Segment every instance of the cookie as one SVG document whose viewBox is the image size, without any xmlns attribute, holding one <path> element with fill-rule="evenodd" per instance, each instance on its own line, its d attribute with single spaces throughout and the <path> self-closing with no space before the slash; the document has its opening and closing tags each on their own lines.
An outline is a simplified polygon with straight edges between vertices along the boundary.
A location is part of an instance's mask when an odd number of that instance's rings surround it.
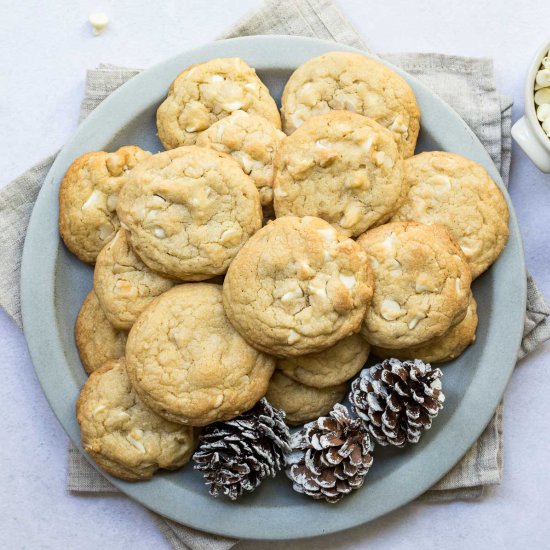
<svg viewBox="0 0 550 550">
<path fill-rule="evenodd" d="M 478 321 L 476 300 L 471 295 L 469 304 L 465 318 L 460 322 L 453 326 L 442 336 L 425 344 L 418 346 L 405 349 L 389 349 L 374 347 L 372 350 L 374 354 L 383 359 L 388 358 L 396 358 L 401 360 L 412 359 L 420 359 L 425 362 L 436 363 L 450 361 L 460 356 L 465 349 L 475 341 Z"/>
<path fill-rule="evenodd" d="M 345 236 L 358 236 L 374 225 L 381 224 L 389 218 L 399 205 L 406 192 L 401 175 L 401 159 L 392 133 L 372 120 L 360 115 L 345 111 L 331 111 L 325 114 L 310 118 L 283 141 L 275 160 L 274 205 L 276 215 L 317 216 L 327 221 Z"/>
<path fill-rule="evenodd" d="M 370 346 L 359 334 L 354 334 L 341 340 L 330 348 L 316 353 L 290 358 L 282 358 L 277 361 L 277 368 L 288 377 L 295 381 L 308 386 L 318 388 L 332 387 L 347 381 L 355 376 L 363 367 L 368 357 Z"/>
<path fill-rule="evenodd" d="M 94 271 L 94 290 L 107 319 L 116 329 L 128 331 L 140 314 L 153 299 L 173 287 L 176 282 L 152 271 L 142 262 L 129 246 L 125 229 L 120 229 L 113 240 L 108 243 L 98 255 Z"/>
<path fill-rule="evenodd" d="M 372 305 L 367 311 L 361 333 L 371 345 L 393 349 L 401 349 L 418 345 L 443 335 L 449 328 L 464 319 L 469 301 L 471 278 L 470 269 L 462 252 L 445 227 L 438 225 L 426 225 L 413 222 L 394 222 L 372 229 L 360 237 L 357 242 L 367 254 L 376 280 Z"/>
<path fill-rule="evenodd" d="M 225 273 L 231 261 L 247 239 L 261 227 L 262 213 L 258 191 L 250 177 L 246 175 L 235 161 L 223 154 L 210 149 L 191 146 L 160 153 L 152 156 L 133 170 L 119 197 L 117 212 L 124 228 L 129 231 L 129 241 L 132 248 L 149 268 L 166 276 L 186 281 L 196 281 L 208 279 Z"/>
<path fill-rule="evenodd" d="M 291 426 L 304 424 L 328 413 L 334 405 L 342 400 L 347 390 L 347 383 L 321 388 L 310 387 L 295 381 L 276 370 L 271 380 L 267 392 L 266 397 L 273 406 L 284 411 L 286 415 L 285 422 Z"/>
<path fill-rule="evenodd" d="M 215 123 L 199 135 L 196 142 L 198 146 L 210 147 L 222 153 L 228 154 L 237 161 L 245 173 L 251 177 L 259 191 L 262 206 L 270 206 L 273 201 L 273 163 L 276 152 L 285 134 L 266 119 L 260 116 L 239 110 Z"/>
<path fill-rule="evenodd" d="M 252 407 L 265 393 L 275 365 L 275 359 L 260 352 L 248 345 L 232 326 L 224 313 L 222 302 L 222 289 L 219 285 L 197 283 L 176 286 L 155 300 L 139 317 L 130 331 L 126 351 L 127 370 L 132 384 L 146 405 L 165 418 L 179 423 L 200 426 L 233 418 Z"/>
<path fill-rule="evenodd" d="M 115 477 L 130 481 L 149 480 L 159 468 L 173 470 L 180 468 L 189 461 L 196 444 L 196 435 L 193 428 L 171 422 L 157 415 L 145 406 L 134 391 L 128 378 L 123 359 L 108 362 L 93 373 L 82 388 L 77 404 L 77 419 L 80 426 L 83 450 L 104 470 Z"/>
<path fill-rule="evenodd" d="M 290 357 L 317 352 L 332 346 L 339 340 L 359 331 L 364 314 L 372 296 L 373 280 L 364 252 L 353 240 L 343 237 L 325 221 L 314 217 L 301 218 L 289 216 L 276 219 L 257 232 L 243 247 L 230 266 L 224 281 L 223 289 L 225 310 L 232 324 L 250 344 L 262 351 L 284 357 Z"/>
<path fill-rule="evenodd" d="M 445 225 L 460 246 L 468 261 L 474 279 L 484 272 L 497 258 L 505 247 L 509 233 L 508 227 L 509 211 L 502 192 L 482 166 L 462 156 L 450 153 L 437 151 L 423 153 L 406 160 L 403 164 L 403 175 L 409 189 L 404 202 L 392 217 L 392 221 L 404 221 L 411 220 L 429 224 L 434 223 Z"/>
<path fill-rule="evenodd" d="M 295 131 L 303 122 L 312 117 L 333 110 L 347 110 L 369 117 L 390 130 L 394 135 L 402 156 L 406 158 L 413 155 L 420 125 L 420 112 L 414 94 L 406 81 L 388 67 L 361 54 L 345 52 L 329 52 L 306 62 L 293 73 L 287 83 L 283 92 L 281 112 L 284 130 L 288 135 Z"/>
<path fill-rule="evenodd" d="M 88 153 L 76 159 L 70 166 L 61 183 L 59 191 L 59 227 L 61 235 L 68 249 L 82 261 L 93 264 L 100 250 L 113 238 L 119 227 L 116 209 L 119 191 L 126 182 L 129 170 L 151 155 L 135 146 L 126 146 L 113 153 L 101 151 Z"/>
<path fill-rule="evenodd" d="M 75 324 L 75 338 L 81 361 L 87 373 L 90 374 L 102 366 L 106 361 L 119 358 L 124 356 L 127 337 L 127 333 L 116 329 L 109 323 L 93 289 L 87 296 L 82 305 Z"/>
<path fill-rule="evenodd" d="M 157 122 L 158 136 L 165 149 L 171 149 L 184 145 L 194 145 L 199 134 L 217 121 L 239 110 L 262 116 L 277 128 L 281 128 L 280 116 L 276 105 L 267 88 L 257 76 L 255 70 L 240 58 L 221 58 L 190 66 L 178 75 L 170 87 L 167 97 L 157 110 Z"/>
</svg>

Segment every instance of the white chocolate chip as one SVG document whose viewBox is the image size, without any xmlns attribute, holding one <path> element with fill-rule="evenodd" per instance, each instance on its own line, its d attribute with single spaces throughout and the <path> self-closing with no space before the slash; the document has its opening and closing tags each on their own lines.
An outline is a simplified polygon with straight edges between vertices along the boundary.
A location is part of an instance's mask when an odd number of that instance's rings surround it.
<svg viewBox="0 0 550 550">
<path fill-rule="evenodd" d="M 537 91 L 534 95 L 534 100 L 536 105 L 539 105 L 546 104 L 550 103 L 550 87 L 546 88 L 543 88 Z"/>
<path fill-rule="evenodd" d="M 430 177 L 427 183 L 433 186 L 433 190 L 437 194 L 442 194 L 450 191 L 451 187 L 451 182 L 450 178 L 446 175 L 442 174 L 438 174 Z"/>
<path fill-rule="evenodd" d="M 244 85 L 244 88 L 248 90 L 255 91 L 253 92 L 257 91 L 258 88 L 257 83 L 253 82 L 249 82 Z"/>
<path fill-rule="evenodd" d="M 362 216 L 362 208 L 358 205 L 352 203 L 346 207 L 344 214 L 340 220 L 339 225 L 344 228 L 348 229 L 356 225 L 360 220 Z"/>
<path fill-rule="evenodd" d="M 313 296 L 319 296 L 317 297 L 327 298 L 326 287 L 326 281 L 315 278 L 308 284 L 308 293 Z"/>
<path fill-rule="evenodd" d="M 94 36 L 98 36 L 105 28 L 109 24 L 109 18 L 105 13 L 97 12 L 89 15 L 89 21 L 92 27 Z"/>
<path fill-rule="evenodd" d="M 545 69 L 538 70 L 535 81 L 540 86 L 541 86 L 545 87 L 550 86 L 550 69 Z"/>
<path fill-rule="evenodd" d="M 157 227 L 156 226 L 153 230 L 153 232 L 154 236 L 160 239 L 162 239 L 166 238 L 166 233 L 163 228 Z"/>
<path fill-rule="evenodd" d="M 131 430 L 130 434 L 133 438 L 137 440 L 141 440 L 142 439 L 144 434 L 143 430 L 142 430 L 138 428 L 135 428 Z"/>
<path fill-rule="evenodd" d="M 110 212 L 114 212 L 116 209 L 117 204 L 118 200 L 118 196 L 113 194 L 107 197 L 107 207 Z"/>
<path fill-rule="evenodd" d="M 391 276 L 396 277 L 401 276 L 402 274 L 402 268 L 401 264 L 398 260 L 394 258 L 390 258 L 386 263 L 387 266 L 389 270 Z"/>
<path fill-rule="evenodd" d="M 403 119 L 402 115 L 398 115 L 389 127 L 389 130 L 395 132 L 401 133 L 403 134 L 408 132 L 408 128 Z"/>
<path fill-rule="evenodd" d="M 214 82 L 223 82 L 224 80 L 223 76 L 222 76 L 218 74 L 214 74 L 213 76 L 212 74 L 211 81 Z"/>
<path fill-rule="evenodd" d="M 550 69 L 550 51 L 549 51 L 547 56 L 542 59 L 542 66 L 547 69 Z"/>
<path fill-rule="evenodd" d="M 225 130 L 225 126 L 222 124 L 218 124 L 216 128 L 216 134 L 215 138 L 217 142 L 221 142 Z"/>
<path fill-rule="evenodd" d="M 329 262 L 333 260 L 334 259 L 333 256 L 329 250 L 324 249 L 323 252 L 323 258 L 325 262 Z"/>
<path fill-rule="evenodd" d="M 219 408 L 223 403 L 224 399 L 224 395 L 219 393 L 214 404 L 214 408 Z"/>
<path fill-rule="evenodd" d="M 364 151 L 368 153 L 371 149 L 373 144 L 373 138 L 374 137 L 370 136 L 365 140 L 363 141 L 361 145 L 364 150 Z"/>
<path fill-rule="evenodd" d="M 281 302 L 283 303 L 287 303 L 295 301 L 295 300 L 303 297 L 303 293 L 300 287 L 298 287 L 294 289 L 294 290 L 286 292 L 281 298 Z"/>
<path fill-rule="evenodd" d="M 331 242 L 332 242 L 336 240 L 336 232 L 333 228 L 327 229 L 318 229 L 317 231 L 326 241 Z"/>
<path fill-rule="evenodd" d="M 82 206 L 82 210 L 99 209 L 105 206 L 105 200 L 104 196 L 102 192 L 96 189 L 90 195 L 86 201 Z"/>
<path fill-rule="evenodd" d="M 397 246 L 399 242 L 396 236 L 392 233 L 390 233 L 390 234 L 387 238 L 382 241 L 381 246 L 388 255 L 395 255 L 396 251 L 396 246 Z"/>
<path fill-rule="evenodd" d="M 347 289 L 351 289 L 355 286 L 356 282 L 356 279 L 354 275 L 345 275 L 341 273 L 339 275 L 339 279 L 342 283 Z"/>
<path fill-rule="evenodd" d="M 232 101 L 234 102 L 230 102 L 222 104 L 222 108 L 226 111 L 231 112 L 240 109 L 243 105 L 244 104 L 240 101 Z"/>
<path fill-rule="evenodd" d="M 282 198 L 288 196 L 288 194 L 282 189 L 281 189 L 278 185 L 274 187 L 273 192 L 275 196 L 275 197 Z"/>
<path fill-rule="evenodd" d="M 134 438 L 129 434 L 128 434 L 126 438 L 128 442 L 132 444 L 136 449 L 142 453 L 146 452 L 144 445 L 139 441 Z"/>
<path fill-rule="evenodd" d="M 460 278 L 456 278 L 455 281 L 455 289 L 457 293 L 460 293 L 461 291 L 461 280 Z"/>
<path fill-rule="evenodd" d="M 231 228 L 224 231 L 221 236 L 220 239 L 221 244 L 225 246 L 238 244 L 240 242 L 241 232 L 233 228 Z"/>
<path fill-rule="evenodd" d="M 380 310 L 382 317 L 387 320 L 392 321 L 397 319 L 405 314 L 406 312 L 402 310 L 398 302 L 392 299 L 383 299 Z"/>
<path fill-rule="evenodd" d="M 415 284 L 415 289 L 416 293 L 420 293 L 428 291 L 429 292 L 433 292 L 437 290 L 433 285 L 430 280 L 430 276 L 426 273 L 420 273 L 417 277 Z"/>
<path fill-rule="evenodd" d="M 421 312 L 417 313 L 416 313 L 414 317 L 409 321 L 408 326 L 409 329 L 412 330 L 417 326 L 418 322 L 425 318 L 426 318 L 426 314 Z"/>
<path fill-rule="evenodd" d="M 189 126 L 185 128 L 185 131 L 189 133 L 193 133 L 197 131 L 197 128 L 194 126 Z"/>
<path fill-rule="evenodd" d="M 102 404 L 99 404 L 93 411 L 93 413 L 94 415 L 99 413 L 105 410 L 106 406 Z"/>
<path fill-rule="evenodd" d="M 295 343 L 300 339 L 300 335 L 295 331 L 292 329 L 290 329 L 287 340 L 287 343 L 291 345 Z"/>
<path fill-rule="evenodd" d="M 108 239 L 112 236 L 114 232 L 114 228 L 109 224 L 102 224 L 98 229 L 98 233 L 100 240 L 104 241 Z"/>
</svg>

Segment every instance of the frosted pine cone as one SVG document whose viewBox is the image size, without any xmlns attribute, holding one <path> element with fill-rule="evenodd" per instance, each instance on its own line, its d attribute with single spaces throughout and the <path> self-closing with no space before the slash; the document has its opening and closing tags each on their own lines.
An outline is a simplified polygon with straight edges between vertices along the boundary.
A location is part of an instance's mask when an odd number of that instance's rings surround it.
<svg viewBox="0 0 550 550">
<path fill-rule="evenodd" d="M 251 410 L 232 420 L 209 425 L 202 431 L 198 450 L 194 453 L 195 469 L 202 471 L 211 495 L 217 497 L 220 493 L 235 501 L 244 491 L 254 491 L 266 477 L 274 477 L 286 464 L 285 456 L 290 452 L 290 433 L 284 421 L 284 412 L 274 408 L 264 397 Z"/>
<path fill-rule="evenodd" d="M 362 420 L 377 443 L 384 445 L 390 444 L 401 447 L 408 443 L 417 443 L 423 430 L 431 427 L 432 421 L 443 406 L 444 400 L 440 378 L 442 374 L 440 369 L 434 368 L 420 360 L 400 361 L 396 359 L 387 359 L 382 362 L 362 371 L 352 384 L 349 397 L 353 410 Z"/>
<path fill-rule="evenodd" d="M 353 419 L 344 405 L 336 404 L 328 417 L 322 417 L 305 425 L 301 430 L 292 436 L 292 446 L 293 452 L 288 458 L 289 467 L 286 474 L 293 482 L 293 487 L 297 492 L 306 494 L 314 499 L 335 503 L 352 491 L 361 487 L 373 461 L 370 451 L 372 447 L 369 435 L 359 419 Z"/>
</svg>

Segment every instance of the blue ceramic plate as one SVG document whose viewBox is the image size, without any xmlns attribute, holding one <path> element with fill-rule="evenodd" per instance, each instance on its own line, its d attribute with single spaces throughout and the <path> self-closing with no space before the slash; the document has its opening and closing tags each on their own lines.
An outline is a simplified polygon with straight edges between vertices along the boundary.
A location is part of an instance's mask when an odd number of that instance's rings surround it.
<svg viewBox="0 0 550 550">
<path fill-rule="evenodd" d="M 446 150 L 464 155 L 482 164 L 502 189 L 510 207 L 510 237 L 507 247 L 495 265 L 473 284 L 480 318 L 476 342 L 457 360 L 444 367 L 445 408 L 419 444 L 401 451 L 376 448 L 374 464 L 363 488 L 334 506 L 313 501 L 294 492 L 284 474 L 266 482 L 256 491 L 235 503 L 210 497 L 200 475 L 189 466 L 176 473 L 162 473 L 150 481 L 133 484 L 108 477 L 119 489 L 155 512 L 197 529 L 238 538 L 280 539 L 316 536 L 356 526 L 394 510 L 426 491 L 457 463 L 484 429 L 496 409 L 515 364 L 523 327 L 526 296 L 526 274 L 517 220 L 500 176 L 485 149 L 460 117 L 446 104 L 413 78 L 392 66 L 407 80 L 415 92 L 422 114 L 422 128 L 417 150 Z M 239 56 L 255 67 L 277 101 L 291 72 L 308 59 L 333 50 L 355 51 L 351 48 L 315 39 L 281 36 L 261 36 L 218 41 L 184 53 L 139 74 L 106 99 L 81 125 L 56 159 L 41 190 L 32 215 L 25 243 L 22 268 L 22 309 L 25 333 L 35 369 L 49 403 L 74 444 L 81 448 L 79 430 L 75 416 L 75 403 L 85 377 L 74 342 L 74 323 L 82 301 L 92 286 L 92 269 L 77 260 L 63 246 L 57 228 L 57 197 L 60 181 L 72 161 L 81 154 L 96 150 L 114 150 L 123 145 L 134 144 L 154 152 L 163 150 L 156 137 L 155 112 L 173 79 L 187 66 L 219 57 Z"/>
</svg>

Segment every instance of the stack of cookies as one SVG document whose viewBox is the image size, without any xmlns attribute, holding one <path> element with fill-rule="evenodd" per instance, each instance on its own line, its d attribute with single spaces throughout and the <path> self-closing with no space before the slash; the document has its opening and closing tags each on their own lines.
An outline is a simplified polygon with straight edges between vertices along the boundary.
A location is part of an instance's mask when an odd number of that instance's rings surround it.
<svg viewBox="0 0 550 550">
<path fill-rule="evenodd" d="M 173 82 L 157 112 L 158 136 L 166 151 L 154 155 L 131 145 L 112 153 L 94 151 L 75 160 L 61 183 L 59 198 L 59 228 L 66 246 L 83 261 L 94 265 L 94 287 L 83 304 L 76 323 L 76 341 L 84 368 L 90 374 L 76 406 L 85 451 L 108 473 L 129 480 L 148 479 L 158 468 L 177 469 L 190 459 L 200 427 L 234 418 L 253 407 L 263 396 L 286 413 L 287 424 L 296 425 L 321 417 L 343 398 L 349 382 L 363 367 L 371 351 L 378 356 L 439 362 L 456 358 L 475 338 L 478 317 L 470 283 L 495 261 L 508 239 L 508 210 L 501 192 L 480 165 L 452 153 L 428 152 L 413 156 L 420 125 L 420 113 L 412 90 L 396 72 L 360 54 L 332 52 L 306 62 L 292 74 L 283 92 L 281 112 L 254 70 L 239 58 L 217 59 L 187 68 Z"/>
</svg>

